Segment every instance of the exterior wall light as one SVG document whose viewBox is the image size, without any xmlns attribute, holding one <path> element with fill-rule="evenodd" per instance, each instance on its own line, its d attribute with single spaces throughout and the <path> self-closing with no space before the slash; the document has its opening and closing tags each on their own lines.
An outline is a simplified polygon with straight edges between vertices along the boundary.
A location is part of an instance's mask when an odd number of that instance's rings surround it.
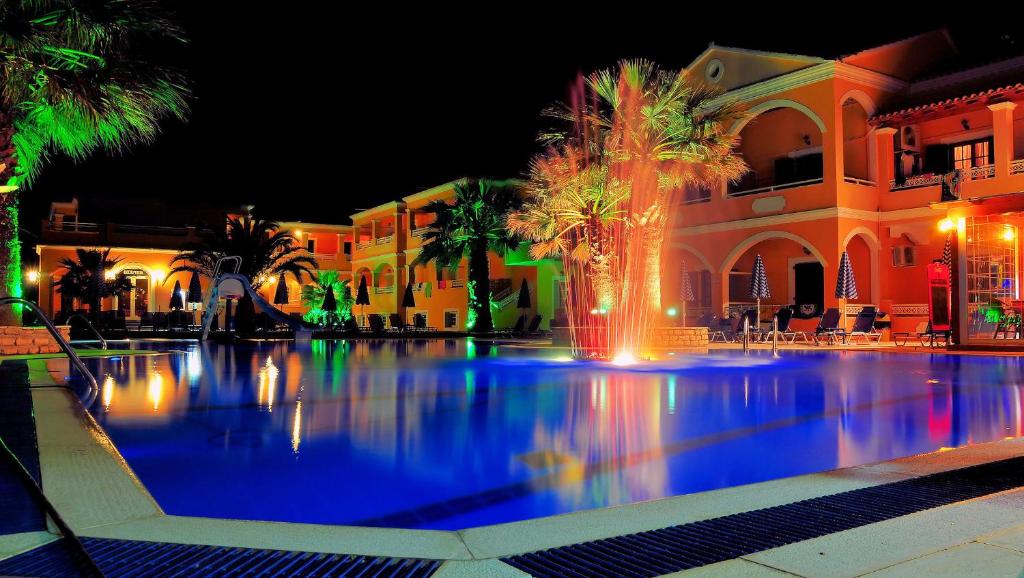
<svg viewBox="0 0 1024 578">
<path fill-rule="evenodd" d="M 952 219 L 946 218 L 941 220 L 940 220 L 938 224 L 938 228 L 940 232 L 948 232 L 952 230 L 956 226 Z"/>
<path fill-rule="evenodd" d="M 112 270 L 108 270 L 104 272 L 104 278 L 107 280 L 112 280 L 116 277 L 116 273 Z"/>
<path fill-rule="evenodd" d="M 26 275 L 28 282 L 34 284 L 38 282 L 40 275 L 38 271 L 34 270 L 30 270 Z"/>
</svg>

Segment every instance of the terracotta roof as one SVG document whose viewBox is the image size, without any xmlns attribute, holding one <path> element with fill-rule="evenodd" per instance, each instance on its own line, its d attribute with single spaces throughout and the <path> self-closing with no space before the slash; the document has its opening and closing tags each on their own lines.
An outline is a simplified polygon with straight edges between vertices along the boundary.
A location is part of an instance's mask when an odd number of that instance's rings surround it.
<svg viewBox="0 0 1024 578">
<path fill-rule="evenodd" d="M 876 125 L 891 120 L 929 111 L 942 107 L 947 107 L 962 104 L 969 104 L 975 101 L 988 101 L 1011 94 L 1017 94 L 1024 95 L 1024 83 L 1018 82 L 1013 84 L 940 100 L 933 101 L 888 112 L 874 116 L 870 120 L 871 124 Z"/>
</svg>

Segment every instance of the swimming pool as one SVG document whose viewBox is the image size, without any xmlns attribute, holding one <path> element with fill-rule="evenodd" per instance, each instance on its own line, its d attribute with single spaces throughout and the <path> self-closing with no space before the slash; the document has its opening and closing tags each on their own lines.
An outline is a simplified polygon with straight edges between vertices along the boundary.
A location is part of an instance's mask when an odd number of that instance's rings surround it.
<svg viewBox="0 0 1024 578">
<path fill-rule="evenodd" d="M 785 352 L 776 360 L 768 352 L 724 353 L 625 368 L 563 360 L 555 350 L 515 348 L 463 340 L 422 340 L 209 345 L 179 344 L 157 346 L 180 351 L 169 355 L 90 359 L 103 389 L 92 411 L 151 493 L 168 514 L 260 520 L 413 528 L 458 529 L 646 500 L 850 466 L 1021 435 L 1023 361 L 1016 357 L 984 357 L 858 352 Z"/>
</svg>

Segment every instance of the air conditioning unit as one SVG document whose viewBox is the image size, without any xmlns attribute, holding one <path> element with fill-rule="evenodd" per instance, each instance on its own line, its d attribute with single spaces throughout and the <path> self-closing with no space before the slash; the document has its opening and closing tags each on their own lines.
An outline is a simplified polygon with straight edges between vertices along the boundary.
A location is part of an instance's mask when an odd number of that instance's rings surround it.
<svg viewBox="0 0 1024 578">
<path fill-rule="evenodd" d="M 914 266 L 916 263 L 916 248 L 912 246 L 896 246 L 892 248 L 892 263 L 893 267 L 905 267 Z"/>
<path fill-rule="evenodd" d="M 919 125 L 905 125 L 898 130 L 897 137 L 897 146 L 899 151 L 906 151 L 921 152 L 920 129 Z"/>
</svg>

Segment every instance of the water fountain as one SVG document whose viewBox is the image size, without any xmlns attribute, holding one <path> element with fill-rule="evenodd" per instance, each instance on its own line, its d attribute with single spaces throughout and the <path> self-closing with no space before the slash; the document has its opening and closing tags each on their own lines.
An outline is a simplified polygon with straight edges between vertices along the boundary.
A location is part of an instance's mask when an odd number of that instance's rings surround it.
<svg viewBox="0 0 1024 578">
<path fill-rule="evenodd" d="M 671 211 L 686 187 L 716 187 L 725 180 L 737 179 L 747 170 L 744 161 L 732 151 L 736 140 L 726 129 L 745 113 L 737 104 L 719 101 L 719 91 L 693 81 L 685 71 L 669 72 L 643 60 L 621 62 L 617 67 L 577 79 L 569 103 L 546 112 L 563 125 L 540 136 L 547 149 L 533 159 L 526 207 L 511 216 L 508 225 L 533 243 L 531 253 L 536 259 L 560 254 L 566 277 L 566 306 L 574 356 L 606 359 L 625 365 L 650 354 L 654 327 L 661 322 L 662 245 Z"/>
</svg>

